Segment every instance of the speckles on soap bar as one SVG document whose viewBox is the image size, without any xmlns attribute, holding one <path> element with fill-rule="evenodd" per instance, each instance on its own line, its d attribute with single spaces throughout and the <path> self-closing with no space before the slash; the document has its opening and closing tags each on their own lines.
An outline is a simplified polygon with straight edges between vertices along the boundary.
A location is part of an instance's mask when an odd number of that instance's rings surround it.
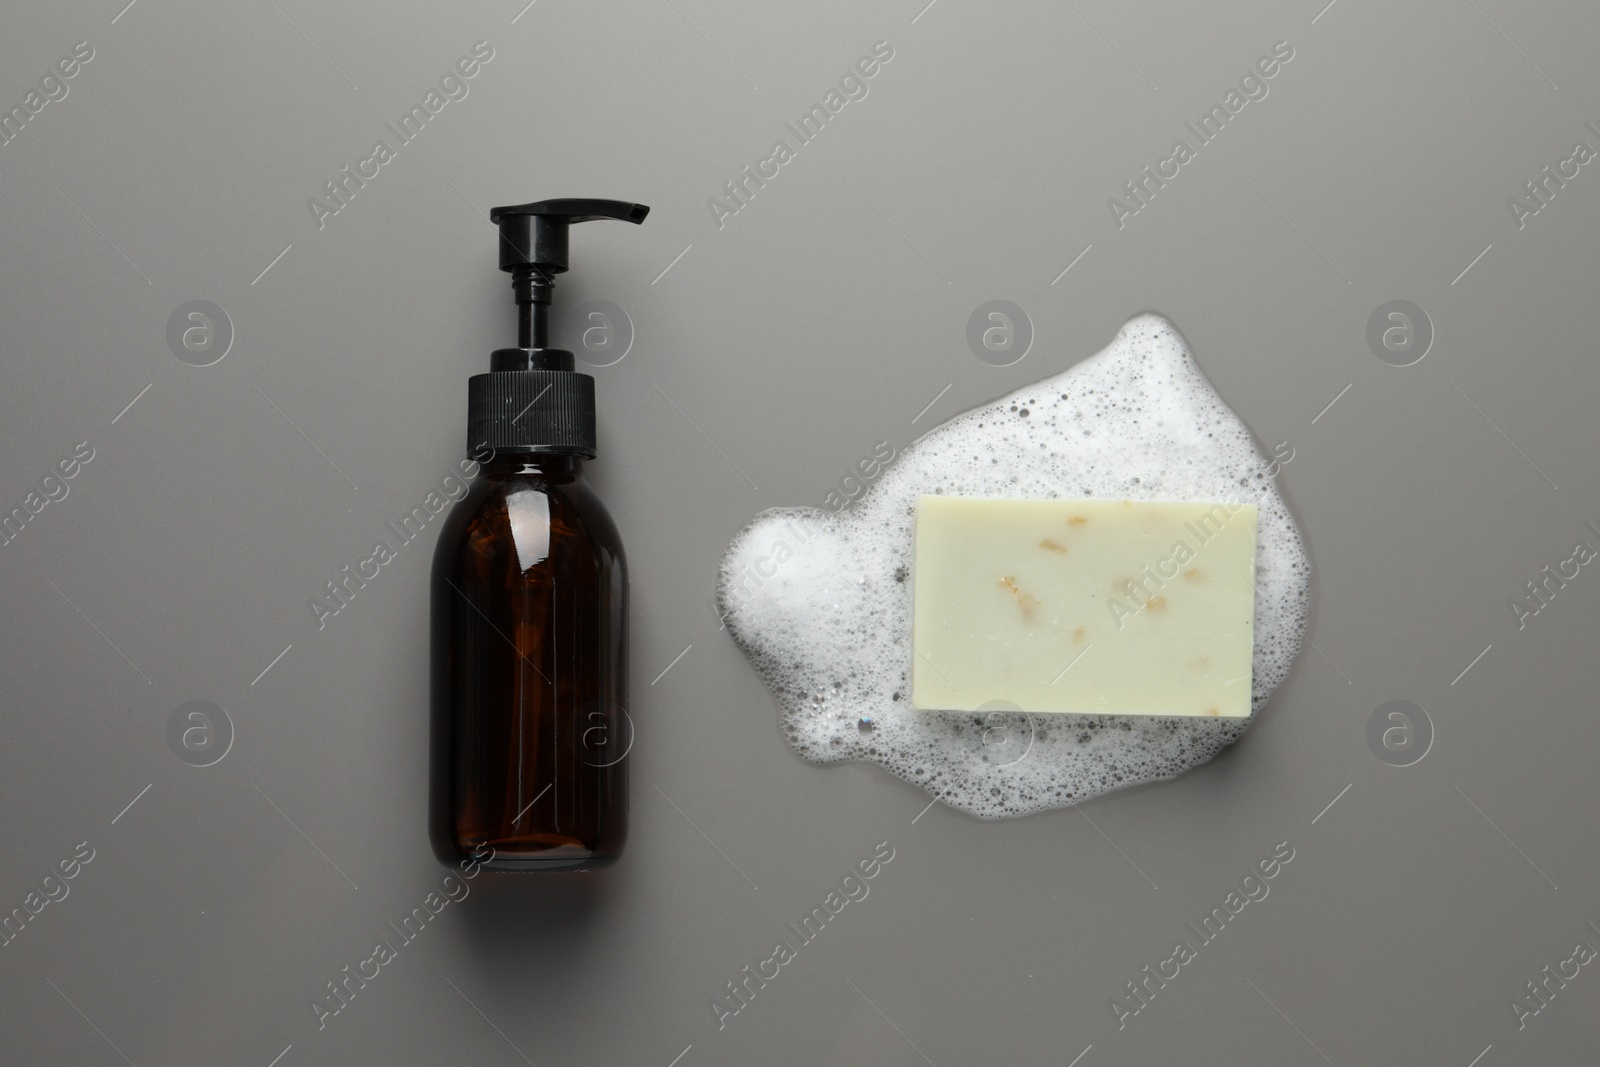
<svg viewBox="0 0 1600 1067">
<path fill-rule="evenodd" d="M 1034 619 L 1041 604 L 1040 600 L 1031 593 L 1021 588 L 1012 576 L 1003 574 L 997 584 L 1008 592 L 1016 603 L 1023 618 L 1029 621 Z"/>
<path fill-rule="evenodd" d="M 800 756 L 818 763 L 868 759 L 961 810 L 990 819 L 1061 806 L 1118 788 L 1173 776 L 1208 760 L 1242 733 L 1252 719 L 916 711 L 906 698 L 911 648 L 911 573 L 916 502 L 920 495 L 1158 500 L 1234 500 L 1258 505 L 1252 707 L 1258 711 L 1286 675 L 1299 649 L 1306 621 L 1309 563 L 1296 527 L 1246 429 L 1206 381 L 1171 323 L 1154 315 L 1127 322 L 1110 347 L 1058 375 L 945 422 L 905 449 L 853 508 L 837 515 L 806 508 L 763 512 L 732 541 L 719 578 L 719 598 L 725 621 L 779 702 L 782 732 Z M 1071 523 L 1054 542 L 1070 551 Z M 1192 567 L 1184 578 L 1204 582 L 1204 572 Z M 1092 654 L 1092 631 L 1080 647 Z"/>
</svg>

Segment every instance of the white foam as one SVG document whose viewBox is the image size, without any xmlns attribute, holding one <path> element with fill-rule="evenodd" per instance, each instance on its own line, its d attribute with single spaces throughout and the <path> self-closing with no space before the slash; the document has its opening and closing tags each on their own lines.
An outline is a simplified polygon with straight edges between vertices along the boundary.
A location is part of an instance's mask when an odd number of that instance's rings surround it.
<svg viewBox="0 0 1600 1067">
<path fill-rule="evenodd" d="M 971 815 L 997 819 L 1060 806 L 1121 787 L 1172 777 L 1207 760 L 1241 735 L 1288 671 L 1300 647 L 1308 606 L 1309 561 L 1297 529 L 1248 430 L 1204 378 L 1173 325 L 1147 314 L 1128 321 L 1110 346 L 1066 371 L 952 419 L 907 447 L 854 507 L 837 515 L 807 508 L 764 511 L 734 539 L 723 562 L 718 597 L 728 626 L 778 700 L 784 734 L 802 758 L 821 763 L 865 758 Z M 1242 719 L 915 711 L 909 701 L 913 527 L 917 496 L 928 493 L 980 497 L 1243 501 L 1259 505 L 1252 716 Z"/>
</svg>

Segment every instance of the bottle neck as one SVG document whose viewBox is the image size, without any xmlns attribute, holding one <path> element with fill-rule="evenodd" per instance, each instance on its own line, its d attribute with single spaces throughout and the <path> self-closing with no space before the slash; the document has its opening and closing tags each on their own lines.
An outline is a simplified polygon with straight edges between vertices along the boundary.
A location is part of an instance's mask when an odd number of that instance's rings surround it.
<svg viewBox="0 0 1600 1067">
<path fill-rule="evenodd" d="M 480 475 L 494 480 L 502 480 L 518 477 L 530 477 L 558 481 L 569 481 L 582 477 L 585 458 L 578 455 L 559 453 L 499 453 L 481 464 Z"/>
</svg>

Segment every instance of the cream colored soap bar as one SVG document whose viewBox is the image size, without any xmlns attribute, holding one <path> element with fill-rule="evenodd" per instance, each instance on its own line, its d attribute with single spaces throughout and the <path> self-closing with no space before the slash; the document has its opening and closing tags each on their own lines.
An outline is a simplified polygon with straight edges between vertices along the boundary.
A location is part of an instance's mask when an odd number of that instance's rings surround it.
<svg viewBox="0 0 1600 1067">
<path fill-rule="evenodd" d="M 1017 500 L 922 496 L 919 501 L 915 531 L 912 702 L 917 709 L 968 710 L 998 707 L 1033 712 L 1243 717 L 1251 713 L 1256 506 L 1252 504 L 1078 500 Z"/>
</svg>

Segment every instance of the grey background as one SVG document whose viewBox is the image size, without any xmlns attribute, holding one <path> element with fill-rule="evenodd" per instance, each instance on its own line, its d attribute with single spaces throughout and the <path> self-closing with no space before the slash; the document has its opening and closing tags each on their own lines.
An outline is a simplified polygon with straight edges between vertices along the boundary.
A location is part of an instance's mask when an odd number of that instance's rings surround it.
<svg viewBox="0 0 1600 1067">
<path fill-rule="evenodd" d="M 0 1058 L 11 1064 L 960 1064 L 1592 1063 L 1600 978 L 1588 967 L 1519 1032 L 1510 999 L 1600 923 L 1600 867 L 1594 852 L 1598 579 L 1588 567 L 1521 631 L 1507 602 L 1596 522 L 1596 176 L 1588 166 L 1519 231 L 1506 201 L 1600 122 L 1600 22 L 1575 1 L 977 4 L 562 3 L 353 4 L 97 2 L 10 6 L 0 34 L 0 103 L 8 110 L 80 39 L 96 56 L 0 155 L 6 253 L 0 260 L 0 510 L 10 510 L 81 440 L 96 458 L 4 549 L 0 909 L 11 910 L 82 840 L 96 857 L 0 954 Z M 1280 480 L 1314 556 L 1312 642 L 1256 726 L 1227 754 L 1180 779 L 1011 823 L 978 823 L 870 766 L 810 767 L 785 748 L 772 701 L 719 624 L 710 597 L 726 541 L 761 508 L 820 503 L 859 458 L 1094 352 L 1140 310 L 1169 315 L 1261 443 L 1295 448 Z M 512 337 L 513 313 L 484 212 L 492 205 L 558 195 L 616 196 L 655 208 L 644 227 L 581 227 L 559 301 L 614 300 L 638 330 L 628 358 L 597 371 L 603 455 L 591 470 L 629 545 L 634 600 L 634 830 L 625 863 L 603 876 L 480 879 L 321 1031 L 309 1002 L 443 881 L 424 839 L 427 533 L 319 632 L 305 602 L 437 486 L 463 453 L 466 378 Z M 1120 231 L 1106 202 L 1281 39 L 1296 51 L 1269 88 Z M 720 231 L 706 204 L 881 38 L 896 50 L 869 88 Z M 480 39 L 496 54 L 457 100 L 320 231 L 306 205 Z M 896 851 L 870 890 L 720 1031 L 708 1005 L 880 841 Z M 1282 840 L 1297 857 L 1200 957 L 1119 1032 L 1110 1002 Z M 1027 358 L 997 369 L 966 349 L 967 315 L 991 298 L 1022 306 L 1036 333 Z M 237 339 L 215 366 L 187 366 L 165 344 L 168 314 L 192 298 L 224 307 Z M 1393 298 L 1420 304 L 1436 328 L 1427 358 L 1396 369 L 1366 347 L 1367 316 Z M 168 717 L 197 698 L 226 708 L 238 735 L 224 760 L 197 769 L 168 749 Z M 1368 717 L 1397 698 L 1426 708 L 1437 734 L 1422 762 L 1394 768 L 1367 747 Z"/>
</svg>

